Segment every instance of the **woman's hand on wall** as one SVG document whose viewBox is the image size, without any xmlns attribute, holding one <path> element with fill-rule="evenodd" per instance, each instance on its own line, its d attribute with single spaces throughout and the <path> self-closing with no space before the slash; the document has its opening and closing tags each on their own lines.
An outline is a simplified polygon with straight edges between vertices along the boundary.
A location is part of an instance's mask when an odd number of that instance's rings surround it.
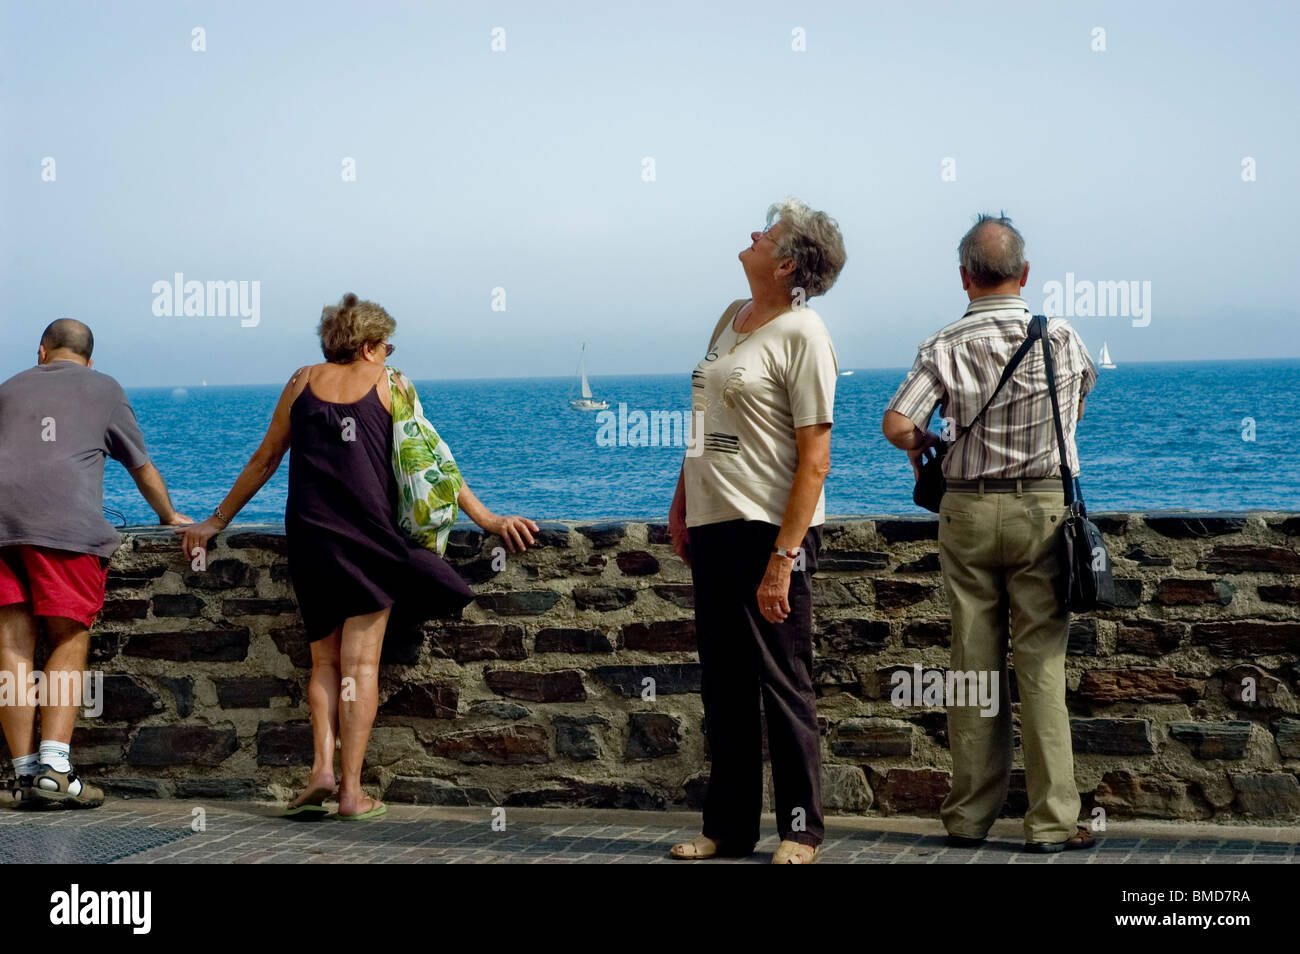
<svg viewBox="0 0 1300 954">
<path fill-rule="evenodd" d="M 178 527 L 174 530 L 175 534 L 182 537 L 182 550 L 187 560 L 191 560 L 196 556 L 195 549 L 197 548 L 206 554 L 210 540 L 225 528 L 214 515 L 201 523 Z"/>
<path fill-rule="evenodd" d="M 522 552 L 535 542 L 534 534 L 539 533 L 541 528 L 532 520 L 518 515 L 503 516 L 492 514 L 483 526 L 484 529 L 501 537 L 509 552 Z"/>
<path fill-rule="evenodd" d="M 790 607 L 788 599 L 792 567 L 792 560 L 772 552 L 763 579 L 758 588 L 756 594 L 759 609 L 764 618 L 773 623 L 782 623 L 790 613 Z"/>
</svg>

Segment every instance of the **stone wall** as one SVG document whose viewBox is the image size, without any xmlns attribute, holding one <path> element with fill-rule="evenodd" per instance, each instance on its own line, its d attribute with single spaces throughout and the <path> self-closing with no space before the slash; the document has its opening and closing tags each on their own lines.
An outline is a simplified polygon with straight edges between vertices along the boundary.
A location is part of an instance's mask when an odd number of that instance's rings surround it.
<svg viewBox="0 0 1300 954">
<path fill-rule="evenodd" d="M 572 806 L 656 809 L 699 807 L 707 771 L 688 570 L 672 553 L 664 525 L 545 525 L 538 548 L 503 562 L 492 554 L 499 542 L 470 529 L 457 531 L 447 555 L 480 594 L 459 619 L 389 634 L 381 676 L 381 706 L 367 760 L 366 779 L 390 800 L 453 805 Z M 1073 620 L 1067 668 L 1078 781 L 1087 813 L 1099 805 L 1112 817 L 1263 820 L 1300 818 L 1300 515 L 1252 513 L 1107 515 L 1098 518 L 1114 558 L 1123 606 Z M 306 693 L 309 659 L 287 576 L 284 540 L 278 528 L 238 527 L 217 538 L 205 573 L 191 572 L 170 532 L 130 532 L 111 566 L 108 600 L 93 642 L 92 666 L 105 672 L 105 711 L 76 730 L 74 759 L 114 795 L 282 798 L 305 779 L 312 752 Z M 934 815 L 948 787 L 951 767 L 943 709 L 894 707 L 889 677 L 900 667 L 945 668 L 950 633 L 936 550 L 937 521 L 927 518 L 834 521 L 827 526 L 822 567 L 816 578 L 815 674 L 824 739 L 827 810 L 848 813 Z M 1024 813 L 1024 773 L 1017 770 L 1005 813 Z"/>
</svg>

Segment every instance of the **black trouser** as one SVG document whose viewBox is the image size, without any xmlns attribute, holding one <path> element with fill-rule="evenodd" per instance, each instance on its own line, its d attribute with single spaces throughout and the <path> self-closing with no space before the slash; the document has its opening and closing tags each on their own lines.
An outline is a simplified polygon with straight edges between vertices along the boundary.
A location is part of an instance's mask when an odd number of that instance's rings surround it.
<svg viewBox="0 0 1300 954">
<path fill-rule="evenodd" d="M 734 520 L 691 528 L 689 532 L 695 600 L 696 635 L 702 671 L 702 693 L 711 766 L 703 815 L 703 835 L 744 851 L 758 842 L 762 807 L 762 720 L 765 715 L 780 837 L 808 845 L 819 845 L 824 837 L 820 777 L 820 741 L 812 679 L 812 604 L 810 582 L 821 541 L 821 527 L 810 528 L 803 541 L 806 568 L 792 571 L 789 594 L 790 614 L 782 624 L 772 624 L 759 613 L 756 591 L 762 580 L 779 528 L 766 522 Z"/>
</svg>

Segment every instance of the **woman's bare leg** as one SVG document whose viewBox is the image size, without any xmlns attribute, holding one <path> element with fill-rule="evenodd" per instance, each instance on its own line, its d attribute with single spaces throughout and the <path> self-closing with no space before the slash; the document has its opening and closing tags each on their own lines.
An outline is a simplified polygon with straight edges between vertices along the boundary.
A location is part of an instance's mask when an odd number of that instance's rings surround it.
<svg viewBox="0 0 1300 954">
<path fill-rule="evenodd" d="M 295 808 L 307 801 L 308 794 L 323 789 L 333 792 L 335 787 L 334 760 L 338 730 L 341 681 L 340 653 L 341 629 L 336 629 L 329 636 L 311 643 L 312 669 L 309 685 L 309 700 L 313 733 L 314 759 L 307 787 L 290 805 Z M 319 800 L 313 796 L 310 801 Z"/>
<path fill-rule="evenodd" d="M 379 612 L 346 619 L 342 628 L 340 653 L 343 688 L 339 709 L 340 738 L 342 743 L 342 772 L 339 790 L 339 813 L 343 815 L 358 814 L 374 808 L 377 803 L 363 794 L 360 779 L 362 766 L 378 704 L 378 671 L 382 645 L 390 611 L 387 607 Z"/>
</svg>

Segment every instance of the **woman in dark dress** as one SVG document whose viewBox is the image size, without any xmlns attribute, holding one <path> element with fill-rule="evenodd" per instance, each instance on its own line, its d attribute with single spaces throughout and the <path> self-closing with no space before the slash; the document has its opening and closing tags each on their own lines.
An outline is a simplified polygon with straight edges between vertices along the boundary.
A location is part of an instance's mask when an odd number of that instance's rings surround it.
<svg viewBox="0 0 1300 954">
<path fill-rule="evenodd" d="M 205 522 L 180 529 L 187 558 L 222 530 L 272 476 L 287 450 L 293 448 L 285 520 L 290 574 L 313 655 L 309 690 L 315 757 L 307 787 L 289 806 L 287 814 L 309 818 L 324 815 L 323 801 L 335 791 L 334 756 L 337 738 L 342 744 L 342 773 L 337 785 L 339 819 L 362 819 L 380 817 L 387 808 L 361 791 L 361 768 L 377 707 L 379 659 L 390 612 L 398 604 L 404 617 L 424 618 L 458 611 L 474 598 L 471 589 L 439 556 L 407 538 L 397 526 L 397 486 L 391 463 L 393 436 L 390 398 L 385 365 L 396 323 L 380 306 L 347 294 L 339 305 L 325 308 L 318 330 L 326 363 L 299 368 L 285 387 L 264 440 L 223 501 Z M 537 525 L 524 517 L 495 515 L 465 485 L 458 495 L 459 509 L 487 532 L 500 535 L 511 553 L 533 544 Z"/>
</svg>

